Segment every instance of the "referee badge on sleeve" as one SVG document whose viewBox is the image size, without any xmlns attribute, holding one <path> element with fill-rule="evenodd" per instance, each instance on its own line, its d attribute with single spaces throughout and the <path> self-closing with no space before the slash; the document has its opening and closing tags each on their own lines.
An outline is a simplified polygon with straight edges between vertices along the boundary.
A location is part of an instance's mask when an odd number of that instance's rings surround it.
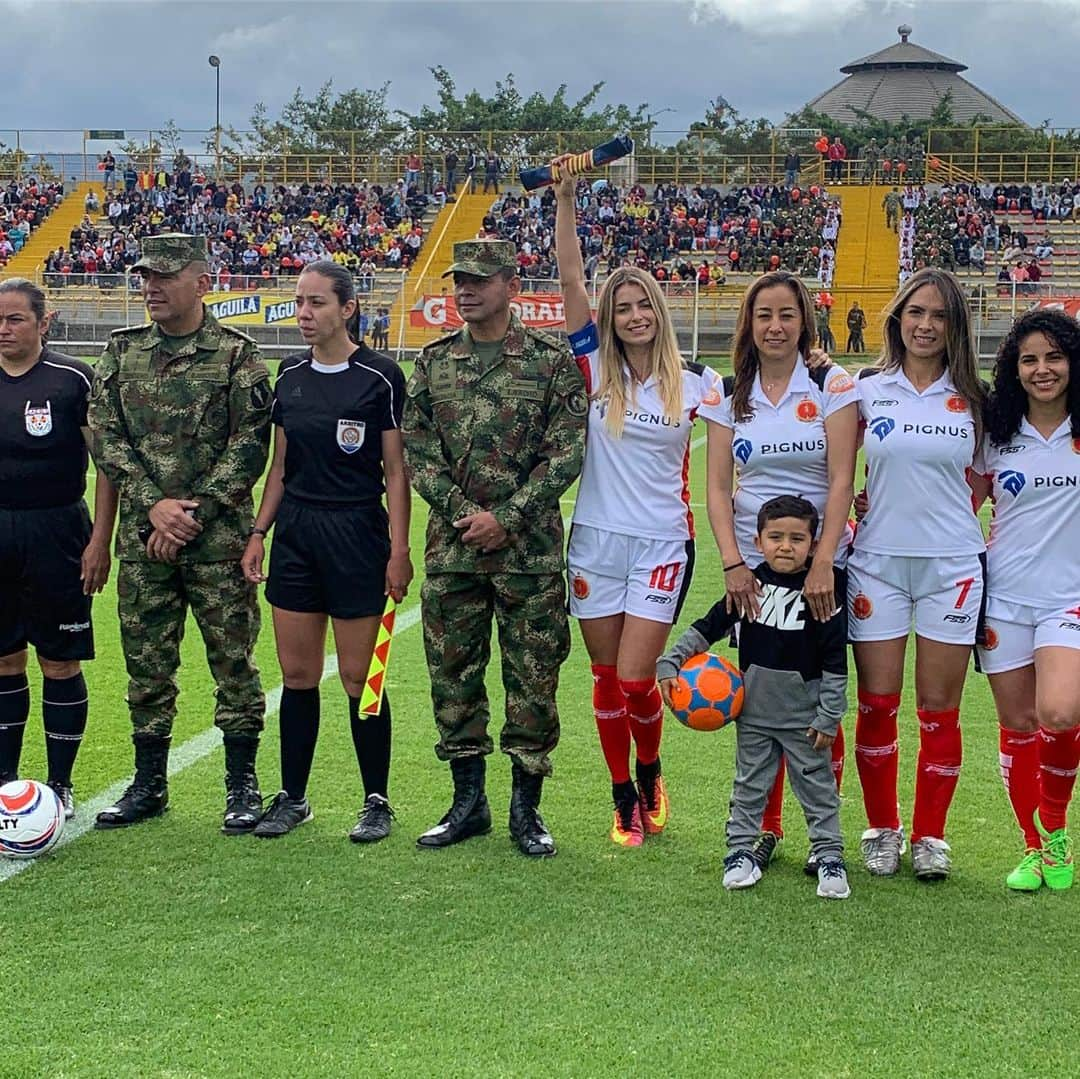
<svg viewBox="0 0 1080 1079">
<path fill-rule="evenodd" d="M 43 407 L 32 407 L 28 400 L 24 409 L 25 419 L 25 429 L 30 436 L 40 437 L 48 435 L 52 430 L 51 402 L 47 401 Z"/>
<path fill-rule="evenodd" d="M 355 453 L 363 445 L 365 433 L 365 422 L 339 418 L 337 428 L 337 444 L 342 451 L 348 454 Z"/>
</svg>

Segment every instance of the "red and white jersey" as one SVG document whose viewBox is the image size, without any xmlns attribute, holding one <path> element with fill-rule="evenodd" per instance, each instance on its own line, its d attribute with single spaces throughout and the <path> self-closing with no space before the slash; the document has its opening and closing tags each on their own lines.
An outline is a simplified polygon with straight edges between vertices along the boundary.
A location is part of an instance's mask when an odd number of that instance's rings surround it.
<svg viewBox="0 0 1080 1079">
<path fill-rule="evenodd" d="M 737 485 L 734 497 L 735 530 L 741 558 L 753 568 L 763 560 L 755 545 L 757 514 L 764 502 L 782 495 L 799 495 L 812 503 L 823 520 L 829 489 L 825 421 L 840 409 L 857 401 L 858 395 L 854 380 L 841 368 L 832 364 L 820 377 L 813 377 L 800 358 L 794 369 L 786 391 L 777 405 L 773 405 L 762 389 L 759 374 L 749 397 L 754 411 L 747 421 L 734 421 L 729 398 L 717 406 L 701 406 L 700 415 L 732 430 Z M 842 535 L 834 561 L 839 567 L 845 566 L 851 534 Z"/>
<path fill-rule="evenodd" d="M 974 470 L 992 480 L 993 510 L 988 548 L 988 596 L 1037 607 L 1080 606 L 1080 439 L 1073 439 L 1067 418 L 1047 440 L 1024 418 L 1019 431 L 1006 445 L 994 446 L 985 438 L 975 461 Z"/>
<path fill-rule="evenodd" d="M 679 419 L 666 419 L 655 376 L 636 386 L 636 401 L 627 405 L 622 438 L 612 437 L 604 421 L 608 402 L 592 398 L 588 419 L 585 458 L 572 522 L 612 532 L 652 539 L 693 538 L 694 524 L 689 499 L 688 477 L 691 427 L 701 405 L 721 403 L 724 383 L 714 370 L 700 364 L 687 363 L 683 373 L 683 413 Z M 568 336 L 591 396 L 599 384 L 598 334 L 594 323 Z"/>
<path fill-rule="evenodd" d="M 978 553 L 985 549 L 981 528 L 973 510 L 967 476 L 975 454 L 975 425 L 966 400 L 958 394 L 947 372 L 920 394 L 900 369 L 872 374 L 857 380 L 861 424 L 863 428 L 869 509 L 856 534 L 855 548 L 869 553 L 918 557 L 948 556 Z"/>
</svg>

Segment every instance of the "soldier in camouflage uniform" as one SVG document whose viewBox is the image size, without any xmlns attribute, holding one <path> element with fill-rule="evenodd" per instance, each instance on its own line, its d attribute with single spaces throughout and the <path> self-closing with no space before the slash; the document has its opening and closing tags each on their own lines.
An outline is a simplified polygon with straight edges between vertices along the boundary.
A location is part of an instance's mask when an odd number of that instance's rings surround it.
<svg viewBox="0 0 1080 1079">
<path fill-rule="evenodd" d="M 239 563 L 252 521 L 252 488 L 264 469 L 268 450 L 271 395 L 268 372 L 251 338 L 219 323 L 201 304 L 208 287 L 206 237 L 168 234 L 146 238 L 136 268 L 142 271 L 151 324 L 114 332 L 97 369 L 88 413 L 96 463 L 120 490 L 120 520 L 117 539 L 119 611 L 135 749 L 136 778 L 116 804 L 100 812 L 95 826 L 109 829 L 133 824 L 163 812 L 167 804 L 167 757 L 177 695 L 176 674 L 187 609 L 190 605 L 205 643 L 208 662 L 217 686 L 215 722 L 223 730 L 226 754 L 226 810 L 222 831 L 230 834 L 252 830 L 262 811 L 254 760 L 263 723 L 264 699 L 252 653 L 260 623 L 256 592 L 243 578 Z"/>
<path fill-rule="evenodd" d="M 895 234 L 898 231 L 902 198 L 897 188 L 893 187 L 884 197 L 882 201 L 882 206 L 886 213 L 886 226 L 892 228 Z"/>
<path fill-rule="evenodd" d="M 549 754 L 558 741 L 559 723 L 555 700 L 559 669 L 570 649 L 565 600 L 563 533 L 559 499 L 581 472 L 588 401 L 582 377 L 567 346 L 551 336 L 524 327 L 508 306 L 518 289 L 514 245 L 506 241 L 470 241 L 454 244 L 454 296 L 466 327 L 424 348 L 408 386 L 403 426 L 407 462 L 413 486 L 430 506 L 422 597 L 424 636 L 439 738 L 435 754 L 450 763 L 454 782 L 453 804 L 441 822 L 417 840 L 422 848 L 443 847 L 491 830 L 491 815 L 484 791 L 485 757 L 493 751 L 484 676 L 489 657 L 492 613 L 498 624 L 507 713 L 499 747 L 513 758 L 510 833 L 524 854 L 537 857 L 555 854 L 555 845 L 538 812 L 543 778 L 551 772 Z"/>
</svg>

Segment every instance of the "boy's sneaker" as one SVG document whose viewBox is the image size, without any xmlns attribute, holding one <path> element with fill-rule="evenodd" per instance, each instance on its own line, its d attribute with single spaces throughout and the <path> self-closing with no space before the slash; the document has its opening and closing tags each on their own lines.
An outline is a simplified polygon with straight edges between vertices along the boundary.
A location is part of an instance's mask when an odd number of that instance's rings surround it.
<svg viewBox="0 0 1080 1079">
<path fill-rule="evenodd" d="M 75 815 L 75 806 L 73 796 L 73 790 L 71 785 L 54 782 L 49 782 L 48 785 L 56 795 L 62 805 L 65 820 L 71 820 Z"/>
<path fill-rule="evenodd" d="M 644 839 L 644 825 L 642 819 L 641 806 L 636 789 L 631 785 L 625 793 L 621 793 L 615 802 L 614 817 L 610 835 L 612 842 L 623 847 L 641 847 Z"/>
<path fill-rule="evenodd" d="M 1064 827 L 1049 833 L 1044 829 L 1036 810 L 1035 823 L 1043 842 L 1042 847 L 1042 873 L 1046 886 L 1053 890 L 1067 890 L 1072 886 L 1074 878 L 1074 867 L 1072 842 Z"/>
<path fill-rule="evenodd" d="M 722 883 L 724 888 L 728 890 L 748 888 L 756 884 L 761 878 L 761 870 L 752 853 L 746 850 L 738 850 L 730 853 L 723 859 L 724 873 Z"/>
<path fill-rule="evenodd" d="M 832 857 L 826 857 L 818 862 L 817 874 L 818 880 L 817 895 L 822 898 L 833 899 L 847 899 L 851 893 L 846 872 L 846 867 L 843 859 Z"/>
<path fill-rule="evenodd" d="M 866 868 L 872 875 L 893 876 L 899 871 L 900 859 L 906 848 L 903 829 L 870 828 L 863 832 L 860 845 Z"/>
<path fill-rule="evenodd" d="M 763 831 L 756 839 L 751 849 L 751 855 L 759 870 L 763 873 L 777 856 L 782 837 L 770 831 Z"/>
<path fill-rule="evenodd" d="M 658 773 L 652 779 L 651 784 L 648 779 L 640 780 L 637 785 L 640 807 L 640 813 L 646 834 L 653 835 L 660 834 L 668 823 L 670 812 L 670 804 L 663 775 Z"/>
<path fill-rule="evenodd" d="M 313 820 L 313 813 L 307 798 L 292 800 L 285 791 L 280 791 L 274 798 L 271 804 L 251 834 L 261 838 L 274 838 L 282 836 L 293 830 L 300 825 Z"/>
<path fill-rule="evenodd" d="M 1017 867 L 1009 873 L 1006 879 L 1006 884 L 1009 889 L 1024 892 L 1036 892 L 1041 888 L 1044 882 L 1043 867 L 1043 853 L 1039 848 L 1027 851 Z"/>
<path fill-rule="evenodd" d="M 912 866 L 916 879 L 924 881 L 938 881 L 947 879 L 951 871 L 950 847 L 945 840 L 937 837 L 925 837 L 912 842 L 911 849 Z"/>
<path fill-rule="evenodd" d="M 358 817 L 358 821 L 349 834 L 349 839 L 355 843 L 366 843 L 377 842 L 389 836 L 391 829 L 391 823 L 395 816 L 388 799 L 379 794 L 372 794 L 367 797 Z"/>
</svg>

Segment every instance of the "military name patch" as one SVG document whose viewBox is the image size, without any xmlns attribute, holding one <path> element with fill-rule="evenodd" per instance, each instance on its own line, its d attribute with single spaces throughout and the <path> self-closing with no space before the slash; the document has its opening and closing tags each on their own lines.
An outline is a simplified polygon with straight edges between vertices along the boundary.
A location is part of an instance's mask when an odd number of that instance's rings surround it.
<svg viewBox="0 0 1080 1079">
<path fill-rule="evenodd" d="M 342 451 L 348 454 L 355 453 L 363 445 L 366 426 L 364 422 L 339 418 L 337 426 L 337 444 Z"/>
<path fill-rule="evenodd" d="M 48 435 L 52 430 L 51 402 L 47 401 L 43 407 L 32 407 L 28 400 L 24 409 L 25 421 L 25 428 L 28 434 L 35 437 L 42 437 Z"/>
<path fill-rule="evenodd" d="M 444 398 L 457 396 L 457 363 L 453 358 L 446 357 L 434 361 L 431 366 L 429 379 L 432 397 Z"/>
<path fill-rule="evenodd" d="M 541 402 L 544 398 L 544 392 L 538 381 L 526 379 L 511 379 L 508 384 L 506 392 L 507 396 Z"/>
</svg>

